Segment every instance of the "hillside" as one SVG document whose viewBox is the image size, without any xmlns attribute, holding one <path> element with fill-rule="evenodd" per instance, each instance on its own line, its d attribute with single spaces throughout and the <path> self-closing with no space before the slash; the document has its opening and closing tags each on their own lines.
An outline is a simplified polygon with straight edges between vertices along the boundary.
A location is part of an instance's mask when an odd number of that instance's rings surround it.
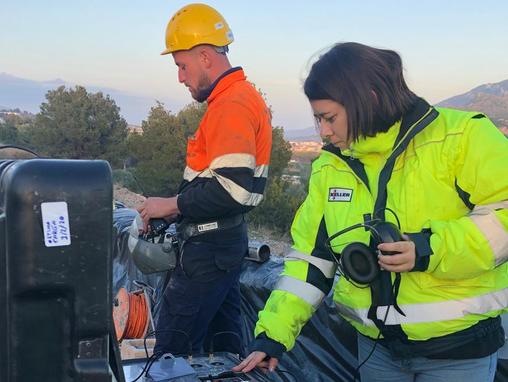
<svg viewBox="0 0 508 382">
<path fill-rule="evenodd" d="M 491 84 L 485 84 L 477 87 L 466 93 L 452 97 L 440 102 L 437 106 L 447 107 L 468 110 L 483 112 L 489 116 L 499 128 L 508 127 L 508 79 L 500 82 Z"/>
</svg>

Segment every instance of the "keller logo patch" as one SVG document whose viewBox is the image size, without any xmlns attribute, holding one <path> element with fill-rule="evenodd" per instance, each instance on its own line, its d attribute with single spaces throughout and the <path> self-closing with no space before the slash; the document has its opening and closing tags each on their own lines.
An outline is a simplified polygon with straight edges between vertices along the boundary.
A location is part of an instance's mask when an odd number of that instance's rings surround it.
<svg viewBox="0 0 508 382">
<path fill-rule="evenodd" d="M 352 197 L 353 190 L 351 189 L 339 188 L 329 188 L 329 194 L 328 201 L 333 202 L 350 202 Z"/>
</svg>

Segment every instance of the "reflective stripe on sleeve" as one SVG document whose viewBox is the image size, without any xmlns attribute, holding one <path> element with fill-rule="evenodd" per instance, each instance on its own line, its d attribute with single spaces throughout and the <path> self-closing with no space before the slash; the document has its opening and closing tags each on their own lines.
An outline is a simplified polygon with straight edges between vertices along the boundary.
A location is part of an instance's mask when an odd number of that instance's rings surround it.
<svg viewBox="0 0 508 382">
<path fill-rule="evenodd" d="M 209 168 L 199 171 L 194 170 L 188 166 L 184 170 L 184 180 L 190 182 L 197 178 L 216 178 L 219 183 L 232 198 L 241 205 L 248 206 L 257 206 L 263 200 L 263 193 L 252 192 L 239 185 L 233 180 L 224 175 L 220 175 L 217 171 L 221 169 L 248 168 L 254 170 L 253 189 L 260 192 L 260 187 L 256 187 L 260 181 L 265 182 L 268 174 L 269 165 L 262 165 L 256 166 L 255 157 L 249 154 L 236 153 L 232 154 L 226 154 L 216 158 L 211 163 Z"/>
<path fill-rule="evenodd" d="M 333 278 L 337 267 L 336 263 L 331 261 L 304 254 L 297 251 L 293 250 L 284 257 L 284 261 L 289 261 L 302 260 L 307 262 L 313 265 L 319 269 L 323 273 L 326 278 Z"/>
<path fill-rule="evenodd" d="M 274 289 L 288 292 L 295 295 L 299 297 L 311 305 L 316 309 L 322 301 L 324 299 L 325 295 L 321 290 L 311 284 L 301 280 L 292 277 L 286 276 L 281 276 L 278 281 Z"/>
<path fill-rule="evenodd" d="M 469 217 L 482 233 L 488 242 L 493 252 L 495 259 L 495 265 L 497 266 L 507 261 L 508 261 L 508 233 L 501 222 L 495 214 L 495 209 L 508 209 L 508 201 L 501 202 L 487 205 L 478 205 L 470 212 Z"/>
<path fill-rule="evenodd" d="M 263 198 L 263 194 L 253 193 L 240 186 L 230 179 L 219 174 L 211 170 L 212 174 L 222 186 L 236 202 L 245 206 L 256 206 L 260 203 Z"/>
<path fill-rule="evenodd" d="M 188 166 L 186 166 L 183 177 L 184 179 L 185 180 L 189 182 L 193 180 L 194 178 L 198 177 L 211 178 L 212 176 L 211 172 L 207 169 L 206 169 L 202 171 L 196 171 L 191 168 Z"/>
<path fill-rule="evenodd" d="M 254 177 L 263 178 L 267 178 L 268 176 L 269 165 L 257 165 L 254 172 Z"/>
<path fill-rule="evenodd" d="M 192 181 L 195 177 L 202 177 L 211 178 L 212 174 L 208 168 L 202 171 L 196 171 L 187 166 L 185 167 L 183 178 L 188 181 Z M 254 174 L 254 178 L 267 178 L 268 175 L 269 165 L 260 165 L 255 167 Z"/>
<path fill-rule="evenodd" d="M 214 169 L 222 168 L 226 167 L 233 168 L 244 167 L 249 168 L 254 170 L 255 168 L 256 161 L 254 156 L 250 154 L 236 153 L 228 154 L 222 155 L 214 159 L 210 164 L 209 168 L 213 170 Z"/>
<path fill-rule="evenodd" d="M 508 287 L 501 290 L 474 297 L 466 298 L 459 300 L 444 301 L 440 302 L 405 305 L 399 305 L 406 316 L 401 315 L 393 306 L 380 306 L 377 310 L 377 319 L 384 321 L 387 309 L 389 308 L 385 323 L 389 325 L 414 324 L 419 323 L 437 322 L 458 319 L 470 314 L 485 314 L 489 312 L 501 310 L 508 306 Z M 343 315 L 366 326 L 375 326 L 373 322 L 367 318 L 369 308 L 361 309 L 356 309 L 341 304 L 337 304 L 338 311 Z"/>
</svg>

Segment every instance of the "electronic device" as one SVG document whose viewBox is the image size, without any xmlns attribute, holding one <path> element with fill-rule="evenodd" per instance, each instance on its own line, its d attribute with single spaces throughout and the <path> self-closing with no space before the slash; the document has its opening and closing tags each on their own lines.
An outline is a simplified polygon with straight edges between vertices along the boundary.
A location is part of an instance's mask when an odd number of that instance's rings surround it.
<svg viewBox="0 0 508 382">
<path fill-rule="evenodd" d="M 147 371 L 147 376 L 143 376 L 137 381 L 148 382 L 271 382 L 260 370 L 255 369 L 248 373 L 235 373 L 230 370 L 241 362 L 237 356 L 231 353 L 223 352 L 217 352 L 212 355 L 204 354 L 194 355 L 191 359 L 181 357 L 173 358 L 169 355 L 165 355 L 151 365 Z M 132 382 L 140 376 L 147 363 L 147 359 L 139 360 L 125 360 L 123 366 L 126 382 Z"/>
<path fill-rule="evenodd" d="M 0 312 L 0 382 L 43 381 L 47 382 L 80 381 L 123 381 L 117 344 L 114 336 L 111 311 L 112 225 L 112 182 L 110 165 L 105 161 L 31 159 L 0 161 L 0 303 L 3 308 Z"/>
</svg>

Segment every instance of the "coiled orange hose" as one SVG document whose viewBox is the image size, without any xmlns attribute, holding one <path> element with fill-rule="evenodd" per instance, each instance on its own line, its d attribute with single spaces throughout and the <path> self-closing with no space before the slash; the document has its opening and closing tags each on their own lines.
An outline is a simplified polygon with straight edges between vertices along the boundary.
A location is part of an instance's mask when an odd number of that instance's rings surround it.
<svg viewBox="0 0 508 382">
<path fill-rule="evenodd" d="M 149 323 L 149 307 L 146 300 L 146 294 L 142 291 L 128 293 L 125 288 L 120 288 L 120 289 L 114 301 L 113 310 L 113 318 L 118 341 L 122 341 L 124 339 L 133 339 L 144 338 L 148 329 Z"/>
</svg>

